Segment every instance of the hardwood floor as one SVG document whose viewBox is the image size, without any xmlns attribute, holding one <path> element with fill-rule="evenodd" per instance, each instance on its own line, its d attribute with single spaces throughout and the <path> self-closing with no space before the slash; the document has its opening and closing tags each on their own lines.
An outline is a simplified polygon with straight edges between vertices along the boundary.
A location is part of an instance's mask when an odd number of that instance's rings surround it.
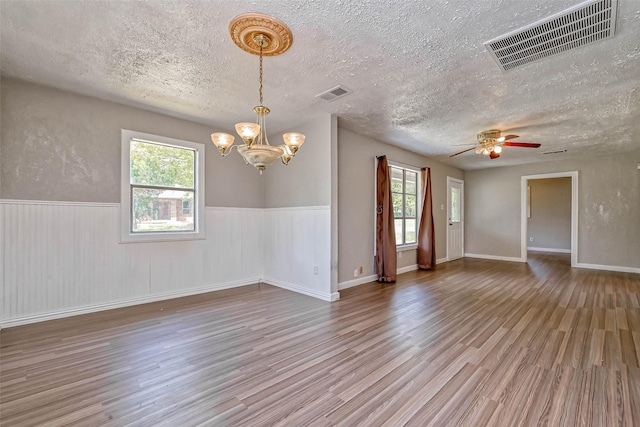
<svg viewBox="0 0 640 427">
<path fill-rule="evenodd" d="M 1 330 L 0 424 L 4 426 L 132 425 L 137 426 L 385 426 L 521 426 L 640 426 L 640 275 L 569 268 L 569 255 L 531 254 L 529 264 L 469 259 L 439 265 L 435 272 L 413 272 L 400 275 L 396 285 L 367 284 L 341 292 L 342 299 L 332 304 L 270 286 L 260 285 Z"/>
</svg>

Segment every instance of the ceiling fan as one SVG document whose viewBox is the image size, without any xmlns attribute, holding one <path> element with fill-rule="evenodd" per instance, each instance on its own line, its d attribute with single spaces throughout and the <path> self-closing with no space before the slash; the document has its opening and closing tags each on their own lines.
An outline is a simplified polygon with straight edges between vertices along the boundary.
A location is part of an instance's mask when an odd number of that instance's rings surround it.
<svg viewBox="0 0 640 427">
<path fill-rule="evenodd" d="M 514 135 L 510 134 L 505 136 L 501 136 L 501 131 L 496 129 L 492 129 L 490 130 L 482 131 L 477 134 L 477 144 L 462 144 L 465 145 L 474 145 L 474 147 L 469 148 L 449 156 L 449 157 L 453 157 L 475 149 L 476 153 L 489 156 L 492 159 L 498 158 L 504 146 L 531 148 L 537 148 L 542 145 L 538 143 L 514 142 L 508 142 L 508 140 L 518 138 L 518 135 Z"/>
</svg>

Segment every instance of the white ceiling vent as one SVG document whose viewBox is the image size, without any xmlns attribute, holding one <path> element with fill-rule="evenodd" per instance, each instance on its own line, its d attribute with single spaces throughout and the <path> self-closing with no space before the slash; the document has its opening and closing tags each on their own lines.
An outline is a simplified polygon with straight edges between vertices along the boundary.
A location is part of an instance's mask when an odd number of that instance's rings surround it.
<svg viewBox="0 0 640 427">
<path fill-rule="evenodd" d="M 337 86 L 333 88 L 315 96 L 326 101 L 332 101 L 336 99 L 344 96 L 352 92 L 343 86 Z"/>
<path fill-rule="evenodd" d="M 590 0 L 552 16 L 484 43 L 489 52 L 502 70 L 506 71 L 542 58 L 582 46 L 614 35 L 617 9 L 617 0 Z"/>
</svg>

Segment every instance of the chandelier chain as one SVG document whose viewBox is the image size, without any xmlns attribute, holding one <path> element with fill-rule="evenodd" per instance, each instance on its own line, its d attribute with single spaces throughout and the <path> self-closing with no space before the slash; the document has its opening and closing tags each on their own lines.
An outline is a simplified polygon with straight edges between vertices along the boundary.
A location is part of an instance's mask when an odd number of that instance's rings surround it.
<svg viewBox="0 0 640 427">
<path fill-rule="evenodd" d="M 263 104 L 263 46 L 261 42 L 260 47 L 260 56 L 259 77 L 259 81 L 260 85 L 259 88 L 260 102 L 260 106 L 264 105 Z"/>
</svg>

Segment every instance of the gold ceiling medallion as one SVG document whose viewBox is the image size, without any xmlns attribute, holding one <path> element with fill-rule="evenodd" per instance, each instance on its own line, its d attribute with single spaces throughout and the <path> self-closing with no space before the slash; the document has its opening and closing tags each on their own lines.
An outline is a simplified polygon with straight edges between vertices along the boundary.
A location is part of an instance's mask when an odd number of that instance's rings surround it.
<svg viewBox="0 0 640 427">
<path fill-rule="evenodd" d="M 286 166 L 296 154 L 298 150 L 305 142 L 305 135 L 294 132 L 288 132 L 283 135 L 284 144 L 279 146 L 270 146 L 266 131 L 266 115 L 270 114 L 270 109 L 263 105 L 263 56 L 274 56 L 284 53 L 291 45 L 294 39 L 290 30 L 283 22 L 266 15 L 255 13 L 248 13 L 236 17 L 230 22 L 229 31 L 232 39 L 236 45 L 245 51 L 259 56 L 259 105 L 252 108 L 257 117 L 256 123 L 243 122 L 235 125 L 236 131 L 245 143 L 239 146 L 233 145 L 235 137 L 229 134 L 221 132 L 211 133 L 211 139 L 223 157 L 229 154 L 234 146 L 246 163 L 256 167 L 262 174 L 266 167 L 279 157 Z"/>
<path fill-rule="evenodd" d="M 261 46 L 256 40 L 256 36 L 263 36 L 267 41 L 267 45 L 262 47 L 262 56 L 274 56 L 279 55 L 287 51 L 293 42 L 293 38 L 291 30 L 282 21 L 264 14 L 256 13 L 247 13 L 236 17 L 230 22 L 229 31 L 232 39 L 237 46 L 249 53 L 256 55 L 260 55 L 260 50 Z"/>
</svg>

